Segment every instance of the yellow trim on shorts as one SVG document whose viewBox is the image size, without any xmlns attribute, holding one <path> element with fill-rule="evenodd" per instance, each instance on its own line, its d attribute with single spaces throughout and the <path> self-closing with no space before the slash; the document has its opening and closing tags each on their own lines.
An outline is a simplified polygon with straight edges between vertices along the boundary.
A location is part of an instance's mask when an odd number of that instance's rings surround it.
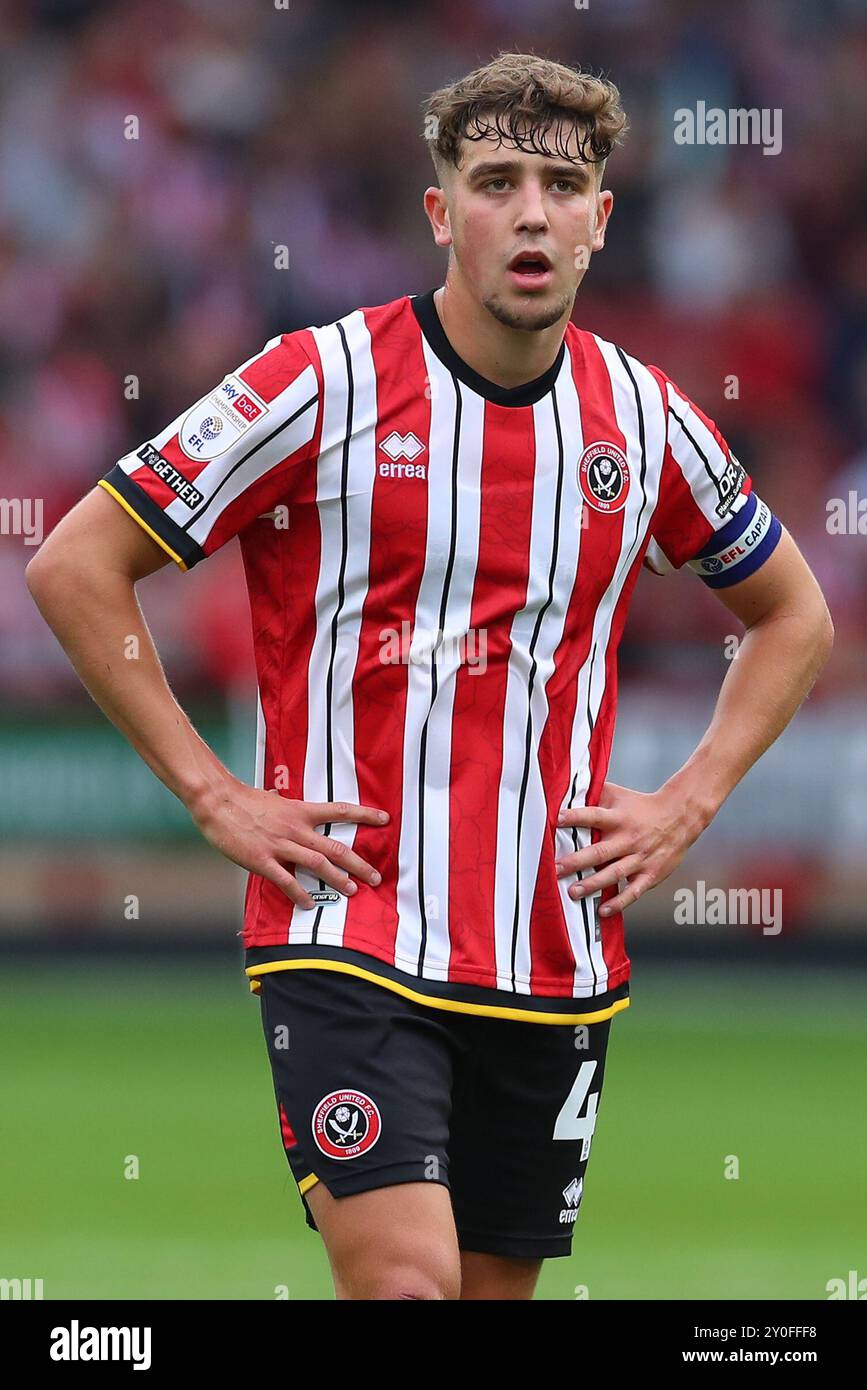
<svg viewBox="0 0 867 1390">
<path fill-rule="evenodd" d="M 302 1195 L 318 1182 L 319 1182 L 319 1178 L 314 1174 L 312 1173 L 298 1183 L 298 1190 Z"/>
<path fill-rule="evenodd" d="M 105 479 L 100 479 L 97 484 L 102 487 L 114 497 L 124 509 L 157 543 L 180 567 L 183 571 L 188 572 L 188 566 L 180 556 L 171 548 L 169 544 L 152 529 L 141 517 L 121 494 Z"/>
<path fill-rule="evenodd" d="M 470 1003 L 434 997 L 411 989 L 351 963 L 319 959 L 294 959 L 278 961 L 246 968 L 245 972 L 250 978 L 250 991 L 258 994 L 261 986 L 254 976 L 281 970 L 297 968 L 329 969 L 357 976 L 378 984 L 418 1003 L 454 1012 L 550 1024 L 580 1024 L 604 1021 L 630 1006 L 629 997 L 616 1001 L 606 1009 L 592 1014 L 582 1013 L 571 1014 L 532 1010 L 513 1009 L 501 1006 Z"/>
</svg>

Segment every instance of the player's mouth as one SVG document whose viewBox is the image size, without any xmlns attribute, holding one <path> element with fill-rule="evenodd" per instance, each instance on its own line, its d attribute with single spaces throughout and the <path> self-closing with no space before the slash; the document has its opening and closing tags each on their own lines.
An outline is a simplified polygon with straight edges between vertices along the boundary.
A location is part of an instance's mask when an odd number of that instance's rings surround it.
<svg viewBox="0 0 867 1390">
<path fill-rule="evenodd" d="M 508 268 L 511 280 L 520 289 L 539 289 L 546 288 L 553 278 L 553 274 L 550 261 L 544 253 L 536 251 L 524 251 L 517 254 L 510 262 Z"/>
</svg>

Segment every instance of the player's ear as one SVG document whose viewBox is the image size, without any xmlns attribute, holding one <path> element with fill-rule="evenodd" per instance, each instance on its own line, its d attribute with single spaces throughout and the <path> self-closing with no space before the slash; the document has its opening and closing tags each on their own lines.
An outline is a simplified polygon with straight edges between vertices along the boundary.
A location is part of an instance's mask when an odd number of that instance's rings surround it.
<svg viewBox="0 0 867 1390">
<path fill-rule="evenodd" d="M 452 242 L 449 214 L 445 193 L 441 187 L 429 187 L 424 193 L 424 207 L 432 227 L 436 244 L 442 246 L 451 246 Z"/>
<path fill-rule="evenodd" d="M 597 196 L 596 213 L 596 221 L 593 238 L 591 245 L 593 251 L 601 250 L 604 246 L 607 224 L 613 208 L 614 199 L 613 194 L 610 190 L 600 190 Z"/>
</svg>

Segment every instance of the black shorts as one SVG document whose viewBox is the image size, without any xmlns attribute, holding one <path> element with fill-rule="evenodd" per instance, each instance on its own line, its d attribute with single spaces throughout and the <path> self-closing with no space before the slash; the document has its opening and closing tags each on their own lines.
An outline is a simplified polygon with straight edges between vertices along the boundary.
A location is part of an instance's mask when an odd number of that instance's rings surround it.
<svg viewBox="0 0 867 1390">
<path fill-rule="evenodd" d="M 506 1020 L 428 1007 L 360 977 L 327 969 L 295 968 L 266 973 L 261 977 L 260 1010 L 272 1068 L 282 1143 L 305 1206 L 307 1225 L 317 1229 L 304 1194 L 319 1180 L 334 1197 L 412 1181 L 435 1181 L 449 1188 L 460 1249 L 510 1256 L 544 1258 L 570 1255 L 574 1223 L 579 1214 L 600 1095 L 611 1019 L 578 1026 Z"/>
</svg>

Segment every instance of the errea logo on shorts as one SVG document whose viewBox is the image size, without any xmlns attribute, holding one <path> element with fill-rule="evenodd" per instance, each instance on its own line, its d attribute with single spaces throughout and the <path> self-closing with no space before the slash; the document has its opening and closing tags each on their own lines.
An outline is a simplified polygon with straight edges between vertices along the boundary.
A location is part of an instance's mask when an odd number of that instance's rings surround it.
<svg viewBox="0 0 867 1390">
<path fill-rule="evenodd" d="M 576 1220 L 583 1194 L 583 1179 L 574 1178 L 563 1191 L 563 1197 L 568 1204 L 566 1208 L 560 1211 L 559 1218 L 560 1224 L 572 1224 Z"/>
<path fill-rule="evenodd" d="M 370 1150 L 379 1138 L 382 1126 L 380 1113 L 374 1101 L 364 1093 L 346 1089 L 329 1093 L 315 1106 L 312 1122 L 313 1137 L 320 1151 L 328 1157 L 338 1160 L 352 1159 Z"/>
</svg>

